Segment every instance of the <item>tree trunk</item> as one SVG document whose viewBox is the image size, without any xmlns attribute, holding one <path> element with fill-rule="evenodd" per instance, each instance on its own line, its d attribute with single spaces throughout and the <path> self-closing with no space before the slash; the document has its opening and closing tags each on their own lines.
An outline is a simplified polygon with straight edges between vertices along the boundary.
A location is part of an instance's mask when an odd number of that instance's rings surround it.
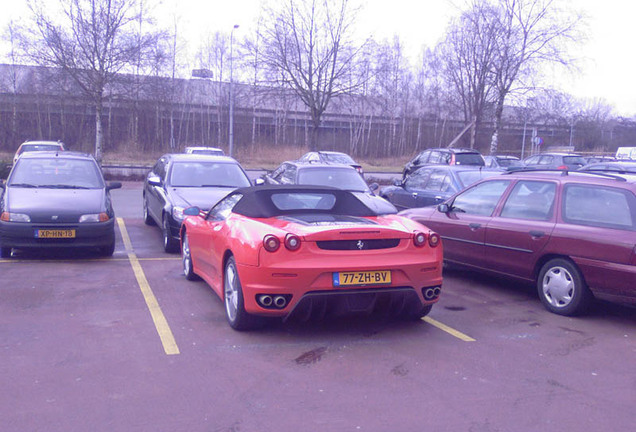
<svg viewBox="0 0 636 432">
<path fill-rule="evenodd" d="M 96 129 L 95 146 L 95 158 L 100 165 L 102 164 L 103 154 L 102 155 L 103 141 L 102 118 L 102 112 L 103 108 L 102 103 L 103 103 L 101 97 L 96 101 L 95 114 Z"/>
<path fill-rule="evenodd" d="M 504 105 L 504 100 L 505 96 L 500 96 L 497 102 L 495 113 L 494 124 L 494 130 L 491 139 L 490 147 L 489 152 L 490 155 L 496 155 L 498 150 L 498 138 L 499 132 L 501 128 L 502 117 Z"/>
</svg>

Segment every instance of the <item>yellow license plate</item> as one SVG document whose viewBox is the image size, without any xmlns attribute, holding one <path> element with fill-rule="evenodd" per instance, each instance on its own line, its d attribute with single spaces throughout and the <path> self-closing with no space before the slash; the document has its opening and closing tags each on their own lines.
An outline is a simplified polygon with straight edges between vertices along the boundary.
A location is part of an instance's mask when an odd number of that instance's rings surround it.
<svg viewBox="0 0 636 432">
<path fill-rule="evenodd" d="M 36 230 L 35 237 L 38 238 L 50 238 L 54 239 L 67 238 L 75 238 L 75 233 L 76 233 L 74 229 L 60 229 L 56 230 L 46 229 L 40 229 Z"/>
<path fill-rule="evenodd" d="M 391 284 L 391 271 L 387 270 L 381 271 L 373 271 L 351 272 L 339 272 L 333 273 L 333 286 L 337 287 L 342 286 L 354 286 L 377 285 L 387 285 Z"/>
</svg>

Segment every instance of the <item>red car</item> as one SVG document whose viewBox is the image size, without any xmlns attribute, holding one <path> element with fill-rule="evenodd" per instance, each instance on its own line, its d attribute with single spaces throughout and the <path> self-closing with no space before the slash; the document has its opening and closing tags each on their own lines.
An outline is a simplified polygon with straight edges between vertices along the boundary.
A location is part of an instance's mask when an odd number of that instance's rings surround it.
<svg viewBox="0 0 636 432">
<path fill-rule="evenodd" d="M 438 235 L 418 223 L 395 214 L 379 214 L 351 192 L 327 187 L 295 186 L 266 186 L 242 188 L 232 192 L 203 215 L 196 206 L 185 210 L 186 218 L 181 229 L 181 245 L 184 274 L 189 281 L 201 276 L 224 301 L 229 325 L 237 330 L 249 329 L 258 323 L 261 317 L 277 317 L 306 319 L 339 313 L 385 311 L 393 316 L 420 318 L 427 314 L 439 297 L 442 281 L 442 248 Z"/>
<path fill-rule="evenodd" d="M 561 315 L 573 315 L 584 311 L 594 295 L 612 300 L 636 302 L 636 184 L 634 179 L 608 174 L 539 171 L 510 173 L 484 180 L 457 194 L 439 206 L 406 210 L 399 213 L 426 225 L 440 234 L 444 243 L 446 261 L 462 264 L 478 269 L 535 282 L 540 298 L 548 310 Z"/>
</svg>

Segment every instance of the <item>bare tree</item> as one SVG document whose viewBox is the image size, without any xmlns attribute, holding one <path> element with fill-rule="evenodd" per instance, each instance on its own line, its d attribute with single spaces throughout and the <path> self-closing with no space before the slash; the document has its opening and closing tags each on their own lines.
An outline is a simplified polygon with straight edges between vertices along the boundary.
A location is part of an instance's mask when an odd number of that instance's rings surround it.
<svg viewBox="0 0 636 432">
<path fill-rule="evenodd" d="M 486 107 L 491 95 L 491 80 L 490 75 L 493 63 L 498 29 L 494 19 L 484 19 L 484 17 L 491 17 L 496 15 L 496 10 L 489 4 L 478 0 L 474 0 L 470 9 L 462 13 L 458 20 L 452 21 L 447 30 L 445 39 L 439 47 L 440 55 L 444 62 L 444 73 L 460 100 L 460 105 L 463 111 L 465 123 L 472 123 L 470 141 L 471 149 L 475 146 L 476 132 L 482 122 Z"/>
<path fill-rule="evenodd" d="M 46 3 L 42 0 L 31 0 L 29 4 L 32 12 L 35 24 L 31 34 L 24 35 L 23 41 L 25 50 L 33 60 L 42 65 L 58 67 L 69 74 L 95 106 L 95 158 L 101 162 L 103 149 L 103 139 L 102 116 L 106 92 L 118 73 L 133 65 L 139 57 L 139 52 L 153 46 L 156 42 L 156 35 L 139 34 L 139 13 L 138 0 L 58 0 L 57 4 L 61 7 L 61 14 L 57 14 L 50 2 Z"/>
<path fill-rule="evenodd" d="M 494 129 L 490 145 L 490 154 L 496 154 L 498 147 L 498 135 L 501 127 L 504 104 L 507 96 L 517 88 L 527 88 L 530 80 L 536 77 L 539 67 L 547 63 L 559 64 L 566 66 L 571 63 L 567 50 L 569 43 L 578 41 L 581 36 L 578 30 L 581 24 L 581 15 L 563 10 L 558 0 L 497 0 L 496 14 L 483 15 L 479 18 L 485 22 L 495 19 L 494 24 L 498 30 L 495 47 L 495 53 L 491 74 L 495 96 Z"/>
<path fill-rule="evenodd" d="M 360 84 L 350 82 L 350 73 L 362 44 L 356 45 L 351 38 L 354 11 L 350 6 L 348 0 L 286 0 L 285 2 L 265 11 L 266 19 L 261 29 L 263 45 L 261 52 L 262 63 L 271 71 L 270 79 L 278 84 L 291 88 L 307 107 L 311 116 L 312 126 L 310 142 L 310 149 L 317 149 L 318 132 L 321 122 L 321 117 L 333 98 L 349 93 Z"/>
</svg>

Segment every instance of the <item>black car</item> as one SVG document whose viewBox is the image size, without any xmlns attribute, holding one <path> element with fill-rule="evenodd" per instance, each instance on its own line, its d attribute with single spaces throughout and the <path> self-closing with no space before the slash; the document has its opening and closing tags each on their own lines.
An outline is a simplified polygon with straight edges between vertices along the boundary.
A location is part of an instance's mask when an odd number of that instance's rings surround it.
<svg viewBox="0 0 636 432">
<path fill-rule="evenodd" d="M 378 213 L 387 214 L 396 212 L 395 207 L 385 200 L 377 196 L 372 192 L 378 189 L 378 183 L 372 183 L 370 187 L 354 168 L 348 165 L 327 163 L 319 163 L 292 161 L 286 161 L 276 169 L 262 176 L 264 183 L 269 184 L 291 185 L 296 184 L 302 185 L 329 186 L 350 191 L 364 203 Z"/>
<path fill-rule="evenodd" d="M 545 153 L 541 153 L 525 158 L 522 162 L 523 166 L 518 168 L 529 169 L 558 169 L 571 171 L 576 170 L 586 165 L 586 159 L 582 156 L 578 154 L 572 153 L 546 152 Z"/>
<path fill-rule="evenodd" d="M 580 168 L 579 171 L 595 171 L 602 172 L 604 171 L 612 173 L 625 174 L 636 174 L 636 161 L 628 162 L 630 161 L 617 161 L 613 162 L 605 162 L 591 163 Z"/>
<path fill-rule="evenodd" d="M 352 166 L 358 173 L 363 174 L 363 170 L 361 165 L 355 161 L 352 157 L 345 153 L 332 151 L 313 151 L 305 154 L 297 160 L 300 162 L 311 162 L 334 163 L 344 164 Z"/>
<path fill-rule="evenodd" d="M 145 179 L 143 191 L 143 214 L 144 222 L 148 225 L 158 225 L 162 228 L 164 251 L 169 252 L 175 252 L 179 250 L 179 230 L 184 217 L 183 210 L 194 205 L 204 210 L 208 210 L 230 192 L 239 187 L 250 186 L 250 181 L 246 173 L 237 161 L 230 157 L 222 156 L 187 154 L 166 154 L 159 159 Z"/>
<path fill-rule="evenodd" d="M 399 209 L 422 207 L 439 204 L 449 198 L 454 194 L 483 178 L 494 176 L 502 174 L 503 170 L 492 170 L 474 166 L 453 166 L 429 165 L 418 169 L 402 181 L 396 180 L 394 186 L 383 187 L 379 195 L 392 203 Z"/>
<path fill-rule="evenodd" d="M 521 166 L 522 164 L 519 158 L 514 156 L 506 155 L 494 155 L 490 156 L 483 156 L 486 163 L 486 168 L 492 169 L 509 170 L 512 168 Z"/>
<path fill-rule="evenodd" d="M 10 258 L 13 248 L 96 247 L 102 255 L 111 256 L 115 250 L 114 214 L 109 191 L 121 187 L 121 183 L 117 182 L 105 183 L 100 167 L 91 155 L 73 152 L 45 152 L 25 152 L 16 162 L 5 183 L 0 183 L 3 193 L 0 202 L 0 254 L 2 258 Z"/>
<path fill-rule="evenodd" d="M 439 165 L 460 165 L 485 166 L 485 162 L 483 157 L 476 149 L 458 148 L 433 148 L 422 151 L 406 164 L 403 173 L 403 179 L 422 166 L 434 164 Z"/>
</svg>

